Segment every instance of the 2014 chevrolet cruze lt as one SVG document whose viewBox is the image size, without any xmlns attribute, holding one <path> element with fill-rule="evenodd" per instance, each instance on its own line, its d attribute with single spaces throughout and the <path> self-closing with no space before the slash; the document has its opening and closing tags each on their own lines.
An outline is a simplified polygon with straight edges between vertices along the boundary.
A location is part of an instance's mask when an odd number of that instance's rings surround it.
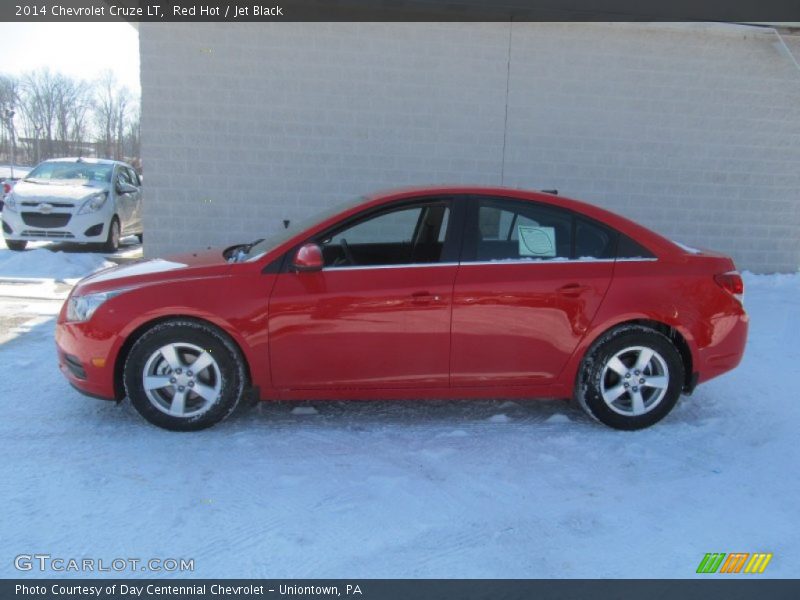
<svg viewBox="0 0 800 600">
<path fill-rule="evenodd" d="M 317 219 L 316 223 L 254 243 L 114 267 L 83 279 L 73 290 L 59 314 L 56 336 L 61 371 L 75 387 L 87 394 L 110 399 L 128 397 L 139 412 L 152 423 L 175 431 L 206 428 L 228 416 L 245 396 L 263 399 L 536 397 L 575 398 L 590 415 L 613 428 L 636 429 L 652 425 L 669 413 L 682 392 L 738 366 L 745 346 L 748 319 L 742 305 L 743 283 L 730 257 L 683 247 L 625 218 L 594 206 L 545 193 L 496 188 L 446 188 L 407 190 L 374 196 Z"/>
</svg>

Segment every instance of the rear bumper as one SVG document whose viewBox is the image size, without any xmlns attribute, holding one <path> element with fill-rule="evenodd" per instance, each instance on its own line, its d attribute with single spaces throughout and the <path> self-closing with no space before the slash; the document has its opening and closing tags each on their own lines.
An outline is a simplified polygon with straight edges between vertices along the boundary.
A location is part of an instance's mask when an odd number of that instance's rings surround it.
<svg viewBox="0 0 800 600">
<path fill-rule="evenodd" d="M 743 310 L 740 314 L 726 314 L 711 318 L 711 328 L 710 343 L 698 351 L 698 360 L 694 370 L 699 373 L 698 383 L 702 383 L 736 368 L 740 363 L 744 354 L 749 326 L 749 318 Z"/>
</svg>

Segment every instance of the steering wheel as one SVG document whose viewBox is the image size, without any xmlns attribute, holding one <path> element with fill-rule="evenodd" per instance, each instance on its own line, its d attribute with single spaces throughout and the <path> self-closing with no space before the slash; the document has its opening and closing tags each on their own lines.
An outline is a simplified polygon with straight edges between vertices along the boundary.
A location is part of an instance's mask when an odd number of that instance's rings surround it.
<svg viewBox="0 0 800 600">
<path fill-rule="evenodd" d="M 341 247 L 348 264 L 355 265 L 356 263 L 350 247 L 346 240 L 347 239 L 342 238 L 340 242 Z"/>
</svg>

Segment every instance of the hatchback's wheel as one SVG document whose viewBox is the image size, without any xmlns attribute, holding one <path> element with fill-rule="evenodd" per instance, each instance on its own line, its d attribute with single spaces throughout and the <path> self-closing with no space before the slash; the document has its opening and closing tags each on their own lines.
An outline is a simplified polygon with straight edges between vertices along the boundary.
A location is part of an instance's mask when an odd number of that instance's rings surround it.
<svg viewBox="0 0 800 600">
<path fill-rule="evenodd" d="M 124 367 L 124 381 L 126 392 L 136 410 L 151 423 L 170 430 L 185 431 L 204 429 L 226 418 L 237 406 L 244 392 L 246 373 L 241 355 L 235 344 L 222 332 L 210 325 L 188 320 L 174 320 L 158 324 L 141 336 L 131 349 Z"/>
<path fill-rule="evenodd" d="M 114 253 L 119 249 L 120 243 L 120 225 L 117 217 L 113 217 L 109 227 L 107 239 L 102 248 L 102 251 L 108 253 Z"/>
<path fill-rule="evenodd" d="M 16 241 L 14 240 L 5 240 L 6 245 L 9 250 L 16 251 L 21 251 L 25 250 L 28 242 L 25 240 Z"/>
<path fill-rule="evenodd" d="M 646 327 L 634 326 L 618 328 L 605 336 L 587 353 L 582 366 L 575 392 L 577 399 L 586 412 L 608 426 L 619 429 L 630 430 L 645 428 L 658 422 L 670 412 L 680 396 L 684 380 L 684 369 L 680 354 L 670 340 L 662 334 Z"/>
</svg>

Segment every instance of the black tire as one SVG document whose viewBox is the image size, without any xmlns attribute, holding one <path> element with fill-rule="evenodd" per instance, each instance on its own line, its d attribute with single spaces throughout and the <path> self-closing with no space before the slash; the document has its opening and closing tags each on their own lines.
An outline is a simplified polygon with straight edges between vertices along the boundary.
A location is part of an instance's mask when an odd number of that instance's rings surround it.
<svg viewBox="0 0 800 600">
<path fill-rule="evenodd" d="M 27 246 L 28 241 L 24 240 L 17 241 L 13 240 L 5 240 L 6 245 L 9 250 L 16 251 L 24 251 Z"/>
<path fill-rule="evenodd" d="M 159 323 L 143 334 L 132 347 L 124 366 L 124 384 L 127 395 L 138 412 L 152 424 L 173 431 L 194 431 L 207 428 L 225 419 L 235 410 L 243 396 L 247 378 L 244 360 L 236 344 L 224 333 L 210 324 L 186 319 L 178 319 Z M 213 366 L 201 369 L 201 373 L 192 373 L 191 366 L 200 356 L 191 357 L 193 350 L 209 353 L 205 360 L 213 359 Z M 173 345 L 180 348 L 176 355 L 184 369 L 172 369 L 165 354 L 160 351 Z M 155 378 L 167 378 L 163 387 L 146 391 L 144 379 L 147 374 Z M 184 390 L 185 395 L 179 404 L 187 416 L 168 414 L 174 405 L 178 389 Z M 192 391 L 200 388 L 202 383 L 206 391 L 215 387 L 216 397 L 208 401 Z M 191 384 L 186 381 L 192 375 Z"/>
<path fill-rule="evenodd" d="M 606 334 L 591 347 L 583 361 L 575 389 L 575 399 L 588 414 L 605 425 L 622 430 L 636 430 L 648 427 L 663 419 L 672 409 L 680 396 L 684 383 L 684 367 L 680 354 L 669 338 L 659 332 L 643 326 L 623 326 Z M 637 368 L 638 358 L 647 356 L 649 351 L 654 353 L 644 369 Z M 609 399 L 622 392 L 617 398 L 608 402 L 603 397 L 604 390 Z"/>
<path fill-rule="evenodd" d="M 114 215 L 110 224 L 106 241 L 102 246 L 102 252 L 109 253 L 115 253 L 119 249 L 121 234 L 119 219 Z"/>
</svg>

